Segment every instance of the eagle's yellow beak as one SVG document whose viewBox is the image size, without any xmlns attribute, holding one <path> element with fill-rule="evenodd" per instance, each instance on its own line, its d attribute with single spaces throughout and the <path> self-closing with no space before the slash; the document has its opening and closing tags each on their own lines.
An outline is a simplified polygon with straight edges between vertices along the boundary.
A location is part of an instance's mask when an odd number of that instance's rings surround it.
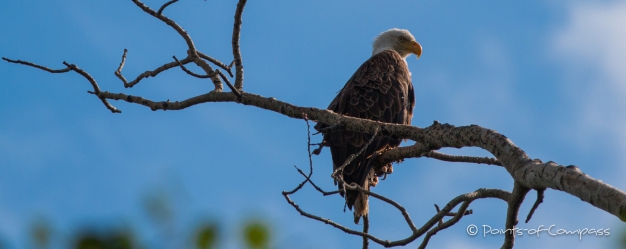
<svg viewBox="0 0 626 249">
<path fill-rule="evenodd" d="M 422 52 L 422 48 L 420 44 L 414 41 L 413 41 L 410 47 L 410 51 L 416 55 L 416 59 L 417 59 L 421 56 Z"/>
</svg>

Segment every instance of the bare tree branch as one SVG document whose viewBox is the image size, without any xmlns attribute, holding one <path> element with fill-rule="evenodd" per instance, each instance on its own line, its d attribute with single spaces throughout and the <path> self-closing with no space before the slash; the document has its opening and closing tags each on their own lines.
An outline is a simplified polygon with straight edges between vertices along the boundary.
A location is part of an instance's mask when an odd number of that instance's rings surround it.
<svg viewBox="0 0 626 249">
<path fill-rule="evenodd" d="M 579 168 L 574 166 L 567 167 L 551 162 L 543 163 L 538 160 L 532 160 L 525 153 L 506 137 L 492 130 L 486 129 L 476 125 L 457 127 L 447 124 L 441 124 L 437 122 L 426 128 L 398 124 L 382 123 L 375 121 L 339 115 L 331 111 L 308 107 L 300 107 L 271 98 L 243 92 L 241 102 L 234 93 L 211 92 L 181 101 L 172 102 L 166 101 L 157 102 L 137 96 L 118 93 L 103 92 L 98 89 L 92 93 L 99 97 L 111 111 L 111 107 L 104 99 L 122 100 L 146 106 L 153 110 L 180 110 L 198 104 L 210 102 L 236 102 L 280 113 L 289 117 L 301 119 L 306 115 L 311 119 L 331 125 L 341 124 L 346 130 L 372 134 L 379 130 L 385 134 L 389 134 L 404 139 L 409 139 L 420 142 L 412 146 L 393 149 L 381 154 L 380 158 L 390 158 L 387 153 L 399 153 L 405 158 L 417 157 L 429 151 L 446 147 L 458 148 L 465 147 L 479 147 L 491 152 L 507 170 L 516 182 L 527 188 L 536 189 L 542 189 L 549 188 L 564 191 L 577 197 L 626 221 L 626 193 L 607 184 L 597 180 L 581 172 Z M 46 67 L 38 66 L 41 70 Z M 91 77 L 90 82 L 95 86 Z"/>
<path fill-rule="evenodd" d="M 3 57 L 1 58 L 6 61 L 11 63 L 27 65 L 33 67 L 52 73 L 65 73 L 70 71 L 74 71 L 84 77 L 89 81 L 92 86 L 94 90 L 92 91 L 87 91 L 90 93 L 95 94 L 102 93 L 97 83 L 94 78 L 85 71 L 79 68 L 75 64 L 70 64 L 64 61 L 63 63 L 66 67 L 65 69 L 55 70 L 43 66 L 28 62 L 19 60 L 13 60 Z M 110 104 L 106 98 L 98 97 L 105 106 L 109 110 L 114 113 L 121 113 L 121 111 Z"/>
<path fill-rule="evenodd" d="M 218 74 L 236 96 L 237 96 L 240 100 L 242 96 L 240 92 L 236 89 L 233 86 L 223 73 L 221 73 L 217 68 L 212 74 L 204 75 L 200 75 L 193 72 L 184 67 L 184 65 L 174 56 L 173 55 L 174 60 L 179 63 L 180 68 L 188 74 L 198 78 L 210 78 L 215 76 L 215 74 Z"/>
<path fill-rule="evenodd" d="M 324 196 L 332 195 L 340 193 L 340 191 L 339 190 L 331 191 L 325 191 L 315 184 L 312 180 L 308 179 L 307 181 L 319 192 Z M 309 176 L 296 166 L 295 168 L 300 174 L 306 178 L 309 177 Z M 287 192 L 288 194 L 292 194 L 296 192 L 291 193 Z"/>
<path fill-rule="evenodd" d="M 511 193 L 503 190 L 495 189 L 478 189 L 476 191 L 458 196 L 452 200 L 438 213 L 428 221 L 419 229 L 415 228 L 410 236 L 404 239 L 394 241 L 384 240 L 376 237 L 369 234 L 350 229 L 333 221 L 304 211 L 290 198 L 287 192 L 283 191 L 283 195 L 289 204 L 293 206 L 301 215 L 309 218 L 323 222 L 332 226 L 346 233 L 361 236 L 385 247 L 402 246 L 412 242 L 430 230 L 433 226 L 437 224 L 440 219 L 450 213 L 450 211 L 460 203 L 464 203 L 465 207 L 462 206 L 456 214 L 454 218 L 444 223 L 444 227 L 432 232 L 429 238 L 438 231 L 446 228 L 459 221 L 465 212 L 468 206 L 473 200 L 485 198 L 496 198 L 508 201 L 511 197 Z M 403 207 L 388 199 L 372 192 L 366 190 L 355 184 L 350 186 L 356 190 L 364 192 L 373 197 L 389 203 L 395 203 L 395 207 L 402 211 L 406 212 Z M 409 217 L 408 219 L 410 224 L 413 224 Z"/>
<path fill-rule="evenodd" d="M 128 82 L 122 74 L 122 70 L 126 60 L 127 51 L 125 48 L 120 65 L 115 73 L 115 74 L 123 83 L 125 88 L 130 88 L 139 83 L 142 79 L 150 77 L 154 77 L 158 75 L 158 74 L 171 68 L 173 68 L 181 64 L 185 65 L 193 61 L 188 58 L 186 58 L 178 62 L 175 61 L 167 63 L 153 70 L 149 70 L 139 75 L 132 81 Z"/>
<path fill-rule="evenodd" d="M 68 72 L 72 69 L 69 67 L 65 67 L 67 68 L 57 70 L 48 68 L 48 67 L 43 66 L 35 64 L 30 62 L 19 60 L 13 60 L 3 57 L 2 58 L 2 59 L 8 62 L 13 63 L 27 65 L 33 67 L 52 73 L 63 73 Z"/>
<path fill-rule="evenodd" d="M 537 194 L 537 198 L 530 211 L 529 212 L 525 221 L 527 224 L 532 217 L 534 213 L 540 204 L 543 202 L 545 189 L 536 189 Z"/>
<path fill-rule="evenodd" d="M 470 210 L 465 210 L 463 213 L 464 216 L 473 214 L 473 210 L 469 209 Z M 444 216 L 456 216 L 457 212 L 449 212 L 449 213 Z M 434 204 L 435 207 L 438 214 L 441 210 L 440 207 L 436 204 Z M 443 219 L 439 220 L 439 225 L 442 225 L 443 223 Z"/>
<path fill-rule="evenodd" d="M 230 82 L 226 76 L 220 71 L 216 69 L 216 73 L 219 74 L 219 75 L 222 79 L 236 96 L 237 96 L 239 101 L 241 100 L 242 96 L 239 90 L 234 87 Z"/>
<path fill-rule="evenodd" d="M 175 22 L 160 13 L 158 13 L 149 7 L 138 0 L 132 0 L 135 4 L 145 12 L 158 19 L 162 21 L 166 24 L 171 27 L 184 39 L 187 44 L 188 49 L 194 54 L 196 53 L 196 49 L 193 41 L 184 29 Z M 170 4 L 166 3 L 163 8 Z"/>
<path fill-rule="evenodd" d="M 233 77 L 233 73 L 231 72 L 232 64 L 228 66 L 223 63 L 220 61 L 203 53 L 199 51 L 197 51 L 198 55 L 202 58 L 211 62 L 212 63 L 228 72 L 231 78 Z"/>
<path fill-rule="evenodd" d="M 122 76 L 121 72 L 125 64 L 128 50 L 125 48 L 123 52 L 122 58 L 117 70 L 113 73 L 121 80 L 122 80 L 125 86 L 127 85 L 127 83 L 126 79 Z M 181 63 L 177 61 L 179 64 Z"/>
<path fill-rule="evenodd" d="M 310 126 L 308 118 L 305 115 L 304 120 L 306 121 L 307 127 L 307 147 L 309 162 L 310 169 L 308 175 L 305 175 L 297 166 L 293 166 L 305 177 L 305 180 L 302 182 L 294 189 L 292 191 L 284 192 L 284 194 L 290 195 L 296 192 L 303 187 L 306 182 L 310 182 L 310 177 L 312 176 L 313 172 L 313 165 L 310 147 L 311 139 L 310 134 Z"/>
<path fill-rule="evenodd" d="M 457 223 L 463 215 L 471 202 L 469 201 L 464 201 L 456 214 L 453 218 L 445 222 L 441 223 L 441 219 L 439 225 L 432 229 L 427 232 L 422 242 L 418 248 L 422 249 L 426 248 L 427 245 L 430 240 L 431 237 L 435 235 L 438 231 L 445 229 Z"/>
<path fill-rule="evenodd" d="M 445 154 L 437 151 L 430 151 L 423 154 L 422 156 L 437 159 L 444 161 L 453 162 L 460 162 L 473 163 L 493 165 L 502 166 L 502 165 L 498 160 L 494 158 L 484 157 L 462 156 L 452 155 Z"/>
<path fill-rule="evenodd" d="M 170 5 L 178 1 L 179 0 L 171 0 L 161 6 L 157 12 L 158 15 L 161 15 L 164 9 Z"/>
<path fill-rule="evenodd" d="M 238 0 L 234 18 L 232 40 L 233 61 L 228 65 L 197 50 L 189 34 L 178 24 L 162 14 L 165 9 L 179 0 L 170 0 L 155 11 L 138 0 L 131 0 L 142 10 L 173 28 L 187 43 L 186 58 L 167 63 L 151 71 L 145 71 L 129 83 L 122 74 L 128 52 L 125 48 L 120 64 L 115 72 L 126 88 L 135 86 L 144 78 L 153 77 L 164 71 L 177 66 L 190 75 L 200 78 L 210 78 L 215 86 L 213 91 L 179 101 L 156 101 L 123 93 L 101 91 L 95 79 L 84 70 L 63 61 L 66 68 L 57 70 L 25 61 L 1 58 L 7 62 L 30 66 L 52 73 L 76 72 L 88 80 L 94 90 L 88 92 L 98 97 L 108 110 L 114 113 L 122 112 L 110 104 L 108 100 L 120 100 L 148 107 L 152 110 L 179 110 L 207 102 L 233 102 L 269 110 L 292 118 L 303 119 L 307 122 L 307 146 L 310 170 L 308 175 L 296 166 L 297 170 L 305 179 L 292 190 L 282 192 L 286 200 L 303 216 L 323 222 L 350 234 L 361 236 L 363 240 L 363 248 L 368 248 L 370 240 L 386 247 L 405 245 L 426 234 L 419 248 L 425 248 L 434 234 L 455 224 L 464 216 L 473 213 L 468 208 L 472 201 L 483 198 L 496 198 L 506 201 L 508 206 L 505 224 L 507 230 L 502 248 L 512 248 L 515 241 L 514 229 L 518 222 L 519 209 L 530 189 L 537 189 L 537 198 L 527 217 L 528 222 L 544 198 L 544 191 L 548 188 L 564 191 L 581 199 L 626 221 L 626 193 L 587 175 L 575 166 L 562 166 L 550 161 L 546 163 L 530 159 L 524 152 L 505 136 L 494 131 L 476 125 L 457 127 L 435 121 L 431 126 L 425 128 L 396 124 L 385 123 L 340 115 L 331 111 L 308 107 L 299 107 L 276 99 L 243 92 L 244 74 L 240 43 L 242 16 L 247 0 Z M 376 164 L 396 163 L 408 158 L 428 157 L 445 161 L 496 165 L 504 167 L 514 180 L 513 192 L 496 189 L 481 189 L 455 197 L 441 210 L 436 204 L 437 213 L 420 228 L 416 227 L 407 210 L 400 204 L 386 197 L 362 188 L 356 184 L 345 184 L 340 173 L 347 164 L 364 151 L 367 145 L 357 153 L 350 156 L 343 165 L 333 171 L 332 177 L 342 186 L 340 190 L 327 192 L 318 187 L 311 179 L 313 172 L 312 154 L 319 154 L 320 148 L 311 153 L 311 139 L 309 119 L 328 124 L 327 130 L 341 129 L 373 135 L 368 144 L 380 133 L 402 139 L 409 139 L 415 141 L 413 145 L 395 148 L 376 155 Z M 325 196 L 352 190 L 359 191 L 388 204 L 399 210 L 412 232 L 407 238 L 394 241 L 384 240 L 369 234 L 369 218 L 365 216 L 362 232 L 350 229 L 333 221 L 303 211 L 289 196 L 300 190 L 307 182 Z M 495 158 L 450 155 L 435 151 L 442 148 L 459 148 L 463 147 L 479 147 L 491 153 Z M 235 79 L 234 86 L 219 69 L 213 69 L 209 62 L 233 75 L 231 68 L 235 66 Z M 206 75 L 194 73 L 183 66 L 192 62 L 200 67 Z M 227 84 L 232 93 L 223 92 L 222 80 Z M 461 204 L 456 213 L 451 211 Z M 444 217 L 454 216 L 445 222 Z"/>
<path fill-rule="evenodd" d="M 363 232 L 364 234 L 368 234 L 369 228 L 369 215 L 365 215 L 363 218 Z M 363 237 L 362 240 L 363 240 L 363 244 L 362 248 L 364 249 L 368 249 L 369 247 L 369 241 L 367 237 Z"/>
<path fill-rule="evenodd" d="M 523 186 L 515 182 L 513 190 L 511 196 L 508 201 L 508 207 L 505 226 L 506 231 L 505 234 L 504 242 L 501 248 L 505 249 L 508 248 L 513 248 L 515 236 L 515 232 L 514 228 L 518 223 L 518 216 L 521 205 L 524 200 L 526 195 L 530 190 L 530 189 Z"/>
<path fill-rule="evenodd" d="M 125 48 L 120 65 L 115 73 L 115 75 L 124 83 L 124 87 L 128 88 L 132 87 L 137 84 L 141 80 L 145 78 L 157 76 L 160 73 L 169 69 L 181 65 L 179 64 L 185 65 L 193 61 L 188 57 L 183 59 L 179 61 L 170 62 L 163 65 L 154 70 L 150 70 L 146 71 L 138 76 L 132 81 L 128 82 L 122 74 L 122 70 L 126 60 L 127 52 L 128 52 Z M 227 71 L 232 78 L 231 68 L 218 60 L 198 51 L 198 55 L 202 58 L 207 60 L 219 67 Z M 44 70 L 46 69 L 40 68 Z"/>
<path fill-rule="evenodd" d="M 215 87 L 213 91 L 217 92 L 221 92 L 223 89 L 223 87 L 219 77 L 213 74 L 213 70 L 210 65 L 200 58 L 198 54 L 195 46 L 192 39 L 186 31 L 174 21 L 161 14 L 156 12 L 138 0 L 131 0 L 145 12 L 162 21 L 174 29 L 185 41 L 188 47 L 188 58 L 205 71 L 206 75 L 213 75 L 211 79 Z"/>
<path fill-rule="evenodd" d="M 215 75 L 215 73 L 212 75 L 200 75 L 193 72 L 187 69 L 176 57 L 177 56 L 173 56 L 174 60 L 178 63 L 180 68 L 185 72 L 188 74 L 197 78 L 209 78 Z"/>
<path fill-rule="evenodd" d="M 346 130 L 372 134 L 377 130 L 404 139 L 409 139 L 420 142 L 408 147 L 401 147 L 382 153 L 380 158 L 390 158 L 387 153 L 399 153 L 405 158 L 417 157 L 428 151 L 445 147 L 459 148 L 464 147 L 479 147 L 491 152 L 507 170 L 516 182 L 527 188 L 536 189 L 542 189 L 549 188 L 564 191 L 577 197 L 626 221 L 626 193 L 607 184 L 597 180 L 581 172 L 579 168 L 574 166 L 567 167 L 551 162 L 544 163 L 529 158 L 524 151 L 519 148 L 504 136 L 492 130 L 486 129 L 476 125 L 457 127 L 447 124 L 441 124 L 437 122 L 426 128 L 397 124 L 384 123 L 363 119 L 340 115 L 328 110 L 323 110 L 310 107 L 300 107 L 271 98 L 248 93 L 242 93 L 242 101 L 233 93 L 212 92 L 200 95 L 181 101 L 172 102 L 166 101 L 157 102 L 137 96 L 120 93 L 103 92 L 98 90 L 93 93 L 101 99 L 121 100 L 146 106 L 153 110 L 180 110 L 198 104 L 210 102 L 237 102 L 245 105 L 249 105 L 276 112 L 294 118 L 303 119 L 305 114 L 311 119 L 331 125 L 341 124 Z"/>
<path fill-rule="evenodd" d="M 239 90 L 243 90 L 243 79 L 244 79 L 242 58 L 240 48 L 240 36 L 242 20 L 242 16 L 243 12 L 246 2 L 246 0 L 239 0 L 235 13 L 232 40 L 232 47 L 235 65 L 236 69 L 235 88 Z"/>
</svg>

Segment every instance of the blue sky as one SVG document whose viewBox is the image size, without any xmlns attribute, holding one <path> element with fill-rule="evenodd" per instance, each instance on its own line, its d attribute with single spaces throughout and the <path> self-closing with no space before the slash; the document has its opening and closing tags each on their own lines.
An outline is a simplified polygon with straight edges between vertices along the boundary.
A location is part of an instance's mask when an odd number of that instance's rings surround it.
<svg viewBox="0 0 626 249">
<path fill-rule="evenodd" d="M 333 1 L 318 3 L 310 1 L 250 1 L 245 9 L 241 43 L 245 70 L 245 91 L 283 100 L 299 106 L 326 107 L 348 78 L 371 54 L 371 40 L 379 33 L 393 27 L 409 29 L 425 49 L 420 59 L 408 58 L 417 100 L 413 124 L 424 128 L 436 120 L 460 126 L 474 124 L 500 131 L 534 158 L 579 166 L 585 173 L 624 190 L 626 135 L 626 3 L 615 1 L 485 1 L 464 3 L 441 1 Z M 2 62 L 0 66 L 0 228 L 0 239 L 11 248 L 28 248 L 28 228 L 37 217 L 47 217 L 59 237 L 69 235 L 85 223 L 132 227 L 142 242 L 154 248 L 176 248 L 187 241 L 191 227 L 205 219 L 220 222 L 224 229 L 223 248 L 240 248 L 237 239 L 241 223 L 249 217 L 261 217 L 269 221 L 276 233 L 272 243 L 279 248 L 352 248 L 360 246 L 360 239 L 343 233 L 327 225 L 300 216 L 282 197 L 281 191 L 293 188 L 301 179 L 292 166 L 307 167 L 305 122 L 252 107 L 228 103 L 210 103 L 181 111 L 155 112 L 141 106 L 113 101 L 123 114 L 111 114 L 98 99 L 86 93 L 91 85 L 77 74 L 51 74 L 31 68 Z M 157 100 L 180 100 L 212 90 L 210 81 L 191 78 L 179 70 L 171 70 L 127 90 L 114 75 L 124 48 L 129 49 L 124 75 L 129 79 L 172 60 L 170 56 L 185 57 L 186 46 L 172 29 L 141 11 L 130 1 L 41 1 L 25 0 L 0 2 L 0 56 L 25 60 L 60 69 L 63 61 L 74 63 L 94 76 L 103 90 L 133 94 Z M 456 196 L 482 187 L 512 190 L 512 180 L 502 167 L 441 162 L 431 159 L 410 159 L 395 167 L 395 172 L 373 190 L 403 204 L 419 226 L 435 212 L 433 204 L 443 205 Z M 617 218 L 561 191 L 548 190 L 544 201 L 529 224 L 520 224 L 521 229 L 554 225 L 562 229 L 611 228 L 609 237 L 565 236 L 518 237 L 517 247 L 617 248 L 618 234 L 626 228 Z M 230 37 L 236 1 L 214 1 L 186 0 L 169 7 L 164 13 L 188 30 L 199 50 L 226 62 L 231 61 Z M 433 248 L 470 248 L 499 247 L 503 239 L 500 235 L 469 237 L 464 230 L 471 224 L 503 228 L 507 205 L 497 200 L 478 200 L 471 205 L 475 213 L 434 237 L 429 244 Z M 175 215 L 174 240 L 162 245 L 161 233 L 145 214 L 141 200 L 154 193 L 161 193 L 172 203 Z M 343 201 L 338 197 L 322 197 L 308 187 L 292 198 L 305 209 L 353 227 L 350 213 L 342 213 Z M 372 200 L 372 233 L 383 238 L 398 239 L 410 234 L 398 211 Z M 326 189 L 335 189 L 329 176 L 332 167 L 328 149 L 315 158 L 315 181 Z M 477 149 L 446 149 L 450 154 L 488 155 Z M 520 219 L 524 219 L 536 195 L 532 191 L 522 207 Z M 166 1 L 145 1 L 154 9 Z M 54 242 L 59 248 L 67 242 L 57 238 Z"/>
</svg>

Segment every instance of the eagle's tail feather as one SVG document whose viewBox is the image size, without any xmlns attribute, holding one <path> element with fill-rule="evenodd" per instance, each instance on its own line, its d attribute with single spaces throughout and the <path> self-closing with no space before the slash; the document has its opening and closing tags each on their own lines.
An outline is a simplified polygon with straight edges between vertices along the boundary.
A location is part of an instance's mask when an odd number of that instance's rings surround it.
<svg viewBox="0 0 626 249">
<path fill-rule="evenodd" d="M 358 224 L 360 220 L 361 216 L 367 216 L 369 212 L 369 210 L 368 195 L 362 192 L 358 192 L 356 193 L 357 195 L 356 200 L 354 203 L 354 220 L 355 224 Z M 370 180 L 366 179 L 362 187 L 366 190 L 370 191 Z M 377 177 L 373 175 L 373 171 L 372 170 L 370 174 L 374 177 Z"/>
</svg>

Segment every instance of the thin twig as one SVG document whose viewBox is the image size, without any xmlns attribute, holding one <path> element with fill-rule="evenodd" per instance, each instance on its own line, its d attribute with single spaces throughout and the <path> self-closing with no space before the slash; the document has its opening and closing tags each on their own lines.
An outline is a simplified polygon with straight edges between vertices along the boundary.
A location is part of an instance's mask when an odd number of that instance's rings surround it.
<svg viewBox="0 0 626 249">
<path fill-rule="evenodd" d="M 30 62 L 19 60 L 13 60 L 3 57 L 2 58 L 2 59 L 8 62 L 13 63 L 27 65 L 33 67 L 52 73 L 64 73 L 69 71 L 72 69 L 69 67 L 65 67 L 67 68 L 57 70 L 48 68 L 48 67 L 43 66 L 35 64 Z"/>
<path fill-rule="evenodd" d="M 437 224 L 439 220 L 447 214 L 460 203 L 464 203 L 465 208 L 461 207 L 455 217 L 460 217 L 457 219 L 452 219 L 443 224 L 448 227 L 457 222 L 463 215 L 469 204 L 476 199 L 489 198 L 496 198 L 507 201 L 511 198 L 511 193 L 498 189 L 479 189 L 470 193 L 460 195 L 453 199 L 438 213 L 428 221 L 420 228 L 416 230 L 408 237 L 404 239 L 394 241 L 384 240 L 362 232 L 350 229 L 335 222 L 329 219 L 314 215 L 304 211 L 283 191 L 283 194 L 288 203 L 294 207 L 300 214 L 306 217 L 323 222 L 332 226 L 346 233 L 368 238 L 370 240 L 385 247 L 402 246 L 412 242 L 430 230 L 433 226 Z M 364 192 L 369 193 L 376 198 L 380 197 L 380 196 L 365 190 L 357 185 L 353 185 L 354 188 Z M 434 235 L 435 232 L 430 236 Z"/>
<path fill-rule="evenodd" d="M 94 78 L 85 71 L 77 67 L 76 65 L 67 63 L 68 62 L 63 62 L 64 65 L 86 78 L 91 84 L 94 90 L 93 92 L 89 91 L 88 92 L 90 93 L 97 94 L 101 92 L 101 91 L 97 83 Z M 106 98 L 98 97 L 101 101 L 111 112 L 116 113 L 121 113 L 121 110 L 118 109 L 111 105 Z"/>
<path fill-rule="evenodd" d="M 212 75 L 200 75 L 193 72 L 187 69 L 176 57 L 177 56 L 173 56 L 174 60 L 179 63 L 179 66 L 182 70 L 188 74 L 198 78 L 209 78 L 215 75 L 215 73 Z"/>
<path fill-rule="evenodd" d="M 427 232 L 422 242 L 418 248 L 419 249 L 425 249 L 431 237 L 437 233 L 439 231 L 447 228 L 457 223 L 466 212 L 466 210 L 471 202 L 472 201 L 464 201 L 456 214 L 453 218 L 443 223 L 439 223 L 439 225 L 432 229 Z"/>
<path fill-rule="evenodd" d="M 163 65 L 153 70 L 148 70 L 139 75 L 132 81 L 128 82 L 122 74 L 122 69 L 126 59 L 126 48 L 125 52 L 122 58 L 122 61 L 115 74 L 123 83 L 125 88 L 129 88 L 139 83 L 142 79 L 156 76 L 160 73 L 167 70 L 178 66 L 181 64 L 185 65 L 193 61 L 187 57 L 179 62 L 176 61 L 170 62 Z"/>
<path fill-rule="evenodd" d="M 93 87 L 93 91 L 88 91 L 88 93 L 96 94 L 101 92 L 101 91 L 97 83 L 93 77 L 85 71 L 79 68 L 75 64 L 70 64 L 64 61 L 63 64 L 67 67 L 64 69 L 56 70 L 33 63 L 19 60 L 13 60 L 3 57 L 1 58 L 7 62 L 26 65 L 33 67 L 52 73 L 65 73 L 70 71 L 74 71 L 87 79 Z M 99 98 L 105 106 L 109 110 L 114 113 L 121 113 L 121 111 L 109 103 L 107 99 L 99 96 Z"/>
<path fill-rule="evenodd" d="M 239 90 L 243 90 L 243 80 L 244 76 L 242 58 L 240 48 L 240 37 L 242 21 L 242 17 L 243 11 L 247 0 L 239 0 L 235 13 L 232 40 L 232 47 L 235 64 L 236 69 L 235 88 Z"/>
<path fill-rule="evenodd" d="M 543 201 L 544 197 L 544 193 L 546 189 L 536 189 L 537 193 L 537 198 L 530 211 L 529 212 L 525 221 L 525 223 L 528 223 L 531 218 L 538 207 Z"/>
<path fill-rule="evenodd" d="M 473 214 L 473 210 L 471 209 L 467 210 L 463 213 L 464 216 Z M 450 212 L 447 214 L 444 215 L 446 216 L 456 216 L 457 212 Z M 435 208 L 436 208 L 437 212 L 440 212 L 440 209 L 438 205 L 436 204 L 434 204 Z"/>
<path fill-rule="evenodd" d="M 124 49 L 124 51 L 120 65 L 116 71 L 115 70 L 115 75 L 121 80 L 126 88 L 130 88 L 139 83 L 142 79 L 156 76 L 160 73 L 167 70 L 181 65 L 185 65 L 193 61 L 189 57 L 182 59 L 184 60 L 170 62 L 163 65 L 153 70 L 148 70 L 141 74 L 136 77 L 133 81 L 129 82 L 126 80 L 122 73 L 122 70 L 126 60 L 127 54 L 127 49 Z M 200 52 L 197 52 L 201 57 L 208 60 L 216 65 L 221 68 L 226 70 L 230 70 L 227 66 L 220 62 L 220 61 L 213 58 Z M 233 74 L 229 72 L 229 74 Z"/>
<path fill-rule="evenodd" d="M 366 215 L 362 217 L 364 222 L 363 227 L 363 232 L 364 234 L 368 234 L 369 228 L 369 215 Z M 369 247 L 369 241 L 367 237 L 363 237 L 363 249 L 368 249 Z"/>
<path fill-rule="evenodd" d="M 178 1 L 179 0 L 172 0 L 168 2 L 164 4 L 163 4 L 157 12 L 158 15 L 161 15 L 164 9 L 170 5 Z"/>
<path fill-rule="evenodd" d="M 174 29 L 186 42 L 189 50 L 192 50 L 192 54 L 196 54 L 196 49 L 194 44 L 191 38 L 184 29 L 175 22 L 174 21 L 159 13 L 158 13 L 143 3 L 139 0 L 132 0 L 135 4 L 145 12 L 162 21 L 166 24 Z"/>
<path fill-rule="evenodd" d="M 121 72 L 125 64 L 126 59 L 128 50 L 125 47 L 120 64 L 118 67 L 118 68 L 114 73 L 117 77 L 125 83 L 125 86 L 127 83 L 125 79 L 122 75 Z"/>
<path fill-rule="evenodd" d="M 473 214 L 473 212 L 470 208 L 469 210 L 465 210 L 463 213 L 464 216 Z M 456 216 L 458 212 L 450 212 L 446 214 L 443 215 L 446 216 Z M 440 207 L 436 204 L 434 204 L 437 213 L 441 212 Z M 442 219 L 439 220 L 439 224 L 440 226 L 443 225 L 443 216 Z"/>
<path fill-rule="evenodd" d="M 396 202 L 386 197 L 370 191 L 363 188 L 357 184 L 353 183 L 345 186 L 347 187 L 344 187 L 348 190 L 357 190 L 370 196 L 385 202 L 393 206 L 400 211 L 405 220 L 405 221 L 412 231 L 417 231 L 417 228 L 412 221 L 409 214 L 403 206 Z"/>
<path fill-rule="evenodd" d="M 334 180 L 335 179 L 343 181 L 343 179 L 342 175 L 337 175 L 338 172 L 342 172 L 345 167 L 349 164 L 356 158 L 365 151 L 374 140 L 378 133 L 379 129 L 377 128 L 372 135 L 372 136 L 368 142 L 356 153 L 349 156 L 342 165 L 334 170 L 331 176 Z"/>
<path fill-rule="evenodd" d="M 441 211 L 438 205 L 436 204 L 434 204 L 435 208 L 436 208 L 436 212 L 439 213 Z M 439 226 L 443 225 L 443 216 L 442 219 L 439 220 Z"/>
<path fill-rule="evenodd" d="M 211 62 L 212 63 L 228 72 L 231 78 L 233 77 L 233 73 L 231 72 L 232 64 L 231 62 L 231 66 L 228 66 L 223 63 L 220 61 L 203 53 L 199 51 L 197 51 L 197 54 L 202 58 Z"/>
<path fill-rule="evenodd" d="M 310 123 L 307 115 L 303 113 L 303 116 L 307 126 L 307 151 L 309 162 L 310 169 L 309 174 L 307 177 L 309 180 L 313 173 L 313 165 L 311 149 L 311 138 Z"/>
<path fill-rule="evenodd" d="M 340 193 L 342 191 L 337 190 L 331 191 L 325 191 L 318 186 L 310 179 L 308 179 L 308 182 L 319 192 L 324 196 L 332 195 Z M 296 166 L 297 171 L 304 177 L 307 178 L 307 174 L 306 174 L 300 169 Z"/>
<path fill-rule="evenodd" d="M 304 186 L 302 185 L 306 184 L 306 182 L 310 180 L 310 178 L 313 173 L 313 165 L 311 156 L 310 143 L 310 126 L 308 118 L 305 113 L 304 115 L 304 119 L 307 125 L 307 149 L 308 153 L 310 170 L 308 175 L 305 175 L 305 180 L 303 181 L 294 189 L 292 191 L 284 192 L 285 194 L 290 195 L 296 192 Z M 297 166 L 294 166 L 302 175 L 303 173 Z"/>
<path fill-rule="evenodd" d="M 222 84 L 219 77 L 213 74 L 213 70 L 208 63 L 200 58 L 197 51 L 193 41 L 190 36 L 182 27 L 172 20 L 161 14 L 153 10 L 144 4 L 139 0 L 131 0 L 145 12 L 151 15 L 165 23 L 169 26 L 173 28 L 185 41 L 187 45 L 188 49 L 188 57 L 197 65 L 204 70 L 207 75 L 213 75 L 211 78 L 215 88 L 213 91 L 217 92 L 221 92 L 223 89 Z"/>
<path fill-rule="evenodd" d="M 231 90 L 238 98 L 241 101 L 242 96 L 240 92 L 235 88 L 233 86 L 223 73 L 217 69 L 216 68 L 216 73 L 218 74 Z"/>
</svg>

